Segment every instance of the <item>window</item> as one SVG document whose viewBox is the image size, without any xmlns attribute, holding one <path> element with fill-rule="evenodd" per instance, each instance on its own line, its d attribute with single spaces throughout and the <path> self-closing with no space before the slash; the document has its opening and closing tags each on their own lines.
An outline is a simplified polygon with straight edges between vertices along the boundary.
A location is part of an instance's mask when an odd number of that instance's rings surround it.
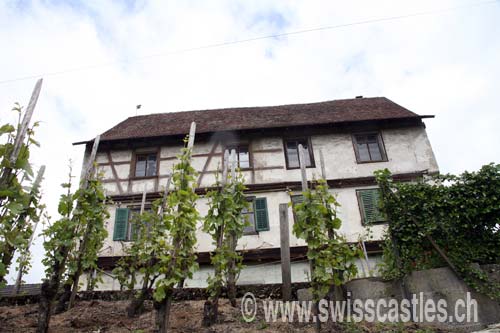
<svg viewBox="0 0 500 333">
<path fill-rule="evenodd" d="M 249 152 L 248 145 L 242 145 L 238 146 L 229 146 L 224 150 L 228 150 L 230 155 L 232 150 L 235 150 L 237 159 L 237 166 L 241 169 L 247 169 L 251 168 Z"/>
<path fill-rule="evenodd" d="M 380 190 L 377 188 L 373 189 L 365 189 L 356 191 L 362 219 L 362 224 L 364 225 L 376 223 L 382 223 L 387 221 L 383 213 L 379 210 Z"/>
<path fill-rule="evenodd" d="M 314 160 L 312 150 L 309 139 L 288 139 L 284 141 L 285 149 L 285 154 L 287 166 L 288 169 L 300 168 L 298 148 L 300 143 L 304 147 L 305 153 L 305 167 L 314 167 Z"/>
<path fill-rule="evenodd" d="M 381 135 L 378 133 L 369 133 L 365 134 L 353 134 L 353 140 L 357 162 L 359 163 L 368 162 L 374 162 L 387 161 L 387 157 L 385 152 Z"/>
<path fill-rule="evenodd" d="M 132 208 L 134 209 L 126 208 L 117 208 L 115 212 L 115 223 L 114 227 L 113 240 L 118 241 L 134 241 L 137 237 L 137 229 L 134 223 L 139 223 L 135 220 L 140 213 L 140 209 Z"/>
<path fill-rule="evenodd" d="M 135 177 L 147 177 L 156 176 L 157 172 L 157 153 L 151 153 L 147 154 L 136 154 L 135 173 Z"/>
<path fill-rule="evenodd" d="M 246 221 L 250 224 L 244 228 L 244 234 L 248 235 L 251 234 L 255 234 L 259 231 L 269 231 L 269 224 L 267 206 L 267 202 L 266 198 L 258 198 L 250 197 L 246 199 L 250 202 L 249 207 L 242 212 L 242 214 Z"/>
</svg>

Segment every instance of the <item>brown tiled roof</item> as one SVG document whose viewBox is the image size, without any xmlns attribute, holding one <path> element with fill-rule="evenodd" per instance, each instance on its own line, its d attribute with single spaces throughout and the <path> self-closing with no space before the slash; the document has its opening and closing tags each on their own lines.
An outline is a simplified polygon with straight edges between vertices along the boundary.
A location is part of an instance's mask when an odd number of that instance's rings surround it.
<svg viewBox="0 0 500 333">
<path fill-rule="evenodd" d="M 153 114 L 133 117 L 128 118 L 101 135 L 101 140 L 105 141 L 125 139 L 155 137 L 188 134 L 191 121 L 196 121 L 197 125 L 196 133 L 205 133 L 223 131 L 286 127 L 374 120 L 382 120 L 421 117 L 384 97 L 375 97 L 373 98 L 360 98 L 328 101 L 316 103 L 258 107 L 247 107 L 192 111 Z"/>
</svg>

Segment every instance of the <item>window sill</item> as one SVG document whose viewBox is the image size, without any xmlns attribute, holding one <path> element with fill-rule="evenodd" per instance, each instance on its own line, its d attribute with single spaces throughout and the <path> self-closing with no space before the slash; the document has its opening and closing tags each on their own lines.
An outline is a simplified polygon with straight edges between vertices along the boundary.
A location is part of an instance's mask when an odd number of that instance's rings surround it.
<svg viewBox="0 0 500 333">
<path fill-rule="evenodd" d="M 300 171 L 300 167 L 288 167 L 287 165 L 286 170 L 295 170 L 299 169 Z M 317 167 L 314 165 L 310 165 L 312 166 L 306 166 L 306 169 L 313 169 Z"/>
<path fill-rule="evenodd" d="M 385 160 L 369 161 L 356 161 L 358 165 L 359 164 L 363 164 L 378 163 L 388 162 L 388 159 L 383 159 Z"/>
<path fill-rule="evenodd" d="M 145 180 L 158 178 L 158 176 L 156 175 L 154 176 L 145 176 L 141 177 L 133 176 L 135 177 L 130 177 L 130 180 Z"/>
<path fill-rule="evenodd" d="M 388 224 L 388 221 L 378 221 L 376 222 L 369 222 L 371 223 L 362 222 L 362 226 L 365 227 L 367 227 L 375 225 L 384 225 Z"/>
<path fill-rule="evenodd" d="M 243 233 L 243 236 L 253 236 L 257 235 L 258 237 L 259 233 L 258 231 L 252 231 L 254 232 L 249 232 Z"/>
</svg>

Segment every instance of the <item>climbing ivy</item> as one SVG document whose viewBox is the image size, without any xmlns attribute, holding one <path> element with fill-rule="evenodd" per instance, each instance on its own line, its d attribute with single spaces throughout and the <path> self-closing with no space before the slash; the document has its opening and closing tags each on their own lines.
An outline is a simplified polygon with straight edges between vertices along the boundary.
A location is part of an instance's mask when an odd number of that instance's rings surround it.
<svg viewBox="0 0 500 333">
<path fill-rule="evenodd" d="M 297 237 L 306 240 L 308 247 L 307 256 L 313 267 L 311 278 L 311 282 L 314 298 L 318 300 L 325 296 L 333 285 L 341 285 L 350 278 L 356 275 L 357 269 L 354 261 L 362 255 L 358 247 L 348 244 L 345 239 L 339 232 L 341 221 L 337 214 L 337 209 L 340 205 L 335 198 L 329 191 L 325 179 L 319 179 L 315 187 L 302 193 L 304 201 L 292 205 L 296 215 L 296 220 L 293 226 L 293 232 Z"/>
<path fill-rule="evenodd" d="M 449 174 L 430 176 L 425 180 L 409 183 L 394 183 L 388 169 L 377 171 L 375 175 L 382 192 L 381 208 L 389 218 L 389 226 L 384 242 L 384 257 L 381 272 L 387 278 L 400 277 L 413 271 L 418 270 L 446 266 L 446 263 L 429 241 L 429 235 L 443 251 L 457 269 L 462 279 L 476 290 L 495 298 L 500 298 L 500 285 L 489 281 L 486 273 L 480 269 L 479 264 L 500 264 L 500 164 L 488 164 L 476 172 L 465 172 L 458 176 Z"/>
</svg>

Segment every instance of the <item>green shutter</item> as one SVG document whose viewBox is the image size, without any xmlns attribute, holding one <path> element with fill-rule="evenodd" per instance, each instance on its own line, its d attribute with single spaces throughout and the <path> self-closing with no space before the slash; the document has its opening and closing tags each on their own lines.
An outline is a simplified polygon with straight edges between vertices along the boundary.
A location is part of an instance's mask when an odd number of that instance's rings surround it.
<svg viewBox="0 0 500 333">
<path fill-rule="evenodd" d="M 266 198 L 256 198 L 254 202 L 255 224 L 256 231 L 268 231 L 269 229 L 269 224 L 267 206 L 267 202 Z"/>
<path fill-rule="evenodd" d="M 363 220 L 364 224 L 386 221 L 383 215 L 379 209 L 379 203 L 380 193 L 379 189 L 368 189 L 366 190 L 359 190 L 359 200 L 360 198 L 363 214 Z"/>
<path fill-rule="evenodd" d="M 117 208 L 115 212 L 115 220 L 113 236 L 113 240 L 115 241 L 119 241 L 126 240 L 129 212 L 129 208 Z"/>
</svg>

